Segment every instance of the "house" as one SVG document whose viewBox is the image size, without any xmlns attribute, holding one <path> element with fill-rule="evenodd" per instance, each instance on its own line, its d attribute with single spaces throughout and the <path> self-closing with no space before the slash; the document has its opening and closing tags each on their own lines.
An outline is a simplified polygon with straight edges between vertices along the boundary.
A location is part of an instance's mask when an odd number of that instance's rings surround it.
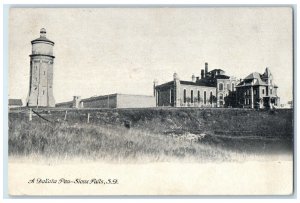
<svg viewBox="0 0 300 203">
<path fill-rule="evenodd" d="M 277 95 L 278 86 L 274 83 L 272 74 L 268 68 L 266 68 L 264 73 L 262 74 L 255 72 L 250 74 L 239 83 L 236 87 L 237 105 L 244 108 L 271 108 L 275 106 L 279 106 L 280 99 Z"/>
<path fill-rule="evenodd" d="M 22 107 L 23 105 L 22 100 L 20 99 L 9 99 L 9 100 L 8 104 L 9 108 L 13 108 Z"/>
</svg>

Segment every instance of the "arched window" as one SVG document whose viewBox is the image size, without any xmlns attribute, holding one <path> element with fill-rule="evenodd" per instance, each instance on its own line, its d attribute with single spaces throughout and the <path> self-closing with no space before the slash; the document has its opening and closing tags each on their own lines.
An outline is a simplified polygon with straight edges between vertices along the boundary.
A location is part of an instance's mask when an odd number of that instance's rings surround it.
<svg viewBox="0 0 300 203">
<path fill-rule="evenodd" d="M 223 83 L 219 83 L 219 90 L 223 90 L 224 88 Z"/>
<path fill-rule="evenodd" d="M 204 104 L 206 104 L 206 91 L 204 91 Z"/>
<path fill-rule="evenodd" d="M 198 89 L 198 93 L 197 98 L 199 104 L 200 101 L 200 91 Z"/>
<path fill-rule="evenodd" d="M 185 88 L 183 93 L 184 95 L 183 94 L 184 97 L 184 103 L 186 103 L 186 90 Z"/>
<path fill-rule="evenodd" d="M 212 104 L 213 100 L 212 90 L 210 93 L 210 104 Z"/>
<path fill-rule="evenodd" d="M 219 95 L 219 99 L 222 100 L 223 100 L 223 94 L 221 92 Z"/>
<path fill-rule="evenodd" d="M 193 90 L 191 90 L 191 103 L 195 102 L 194 101 Z"/>
</svg>

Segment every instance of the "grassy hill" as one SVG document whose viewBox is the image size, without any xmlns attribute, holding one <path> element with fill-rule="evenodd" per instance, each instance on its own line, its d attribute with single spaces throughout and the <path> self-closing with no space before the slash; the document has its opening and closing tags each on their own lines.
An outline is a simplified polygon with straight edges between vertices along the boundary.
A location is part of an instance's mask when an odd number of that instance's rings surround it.
<svg viewBox="0 0 300 203">
<path fill-rule="evenodd" d="M 238 156 L 255 156 L 271 154 L 291 153 L 293 148 L 293 110 L 281 109 L 274 111 L 261 111 L 246 109 L 210 109 L 188 108 L 149 108 L 145 109 L 38 109 L 38 113 L 41 117 L 34 115 L 32 121 L 28 121 L 28 110 L 15 111 L 9 112 L 9 156 L 31 156 L 54 157 L 69 159 L 69 158 L 80 157 L 84 159 L 90 159 L 116 161 L 124 160 L 129 161 L 167 161 L 171 160 L 190 161 L 216 161 L 233 160 Z"/>
</svg>

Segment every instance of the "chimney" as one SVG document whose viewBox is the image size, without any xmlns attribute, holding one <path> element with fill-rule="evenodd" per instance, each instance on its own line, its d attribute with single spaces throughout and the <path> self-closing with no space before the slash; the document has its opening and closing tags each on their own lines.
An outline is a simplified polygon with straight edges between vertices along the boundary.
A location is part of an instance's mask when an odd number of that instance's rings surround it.
<svg viewBox="0 0 300 203">
<path fill-rule="evenodd" d="M 199 77 L 196 77 L 196 81 L 200 80 L 199 79 Z"/>
<path fill-rule="evenodd" d="M 178 74 L 176 73 L 173 74 L 173 79 L 175 80 L 179 80 Z"/>
<path fill-rule="evenodd" d="M 196 82 L 196 78 L 194 74 L 192 76 L 192 82 Z"/>
<path fill-rule="evenodd" d="M 153 82 L 153 93 L 155 97 L 156 95 L 156 87 L 158 83 L 159 82 L 155 79 Z"/>
<path fill-rule="evenodd" d="M 201 69 L 201 79 L 205 78 L 204 77 L 204 69 Z"/>
<path fill-rule="evenodd" d="M 208 70 L 208 63 L 206 61 L 205 66 L 205 76 L 207 76 Z"/>
</svg>

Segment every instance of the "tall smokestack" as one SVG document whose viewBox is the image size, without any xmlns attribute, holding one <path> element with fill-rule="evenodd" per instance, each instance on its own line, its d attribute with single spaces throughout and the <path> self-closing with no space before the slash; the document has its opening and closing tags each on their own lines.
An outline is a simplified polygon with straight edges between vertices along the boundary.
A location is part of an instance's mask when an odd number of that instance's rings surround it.
<svg viewBox="0 0 300 203">
<path fill-rule="evenodd" d="M 204 77 L 204 69 L 201 69 L 201 79 L 205 78 Z"/>
<path fill-rule="evenodd" d="M 207 76 L 208 70 L 208 63 L 206 61 L 205 66 L 205 76 Z"/>
</svg>

